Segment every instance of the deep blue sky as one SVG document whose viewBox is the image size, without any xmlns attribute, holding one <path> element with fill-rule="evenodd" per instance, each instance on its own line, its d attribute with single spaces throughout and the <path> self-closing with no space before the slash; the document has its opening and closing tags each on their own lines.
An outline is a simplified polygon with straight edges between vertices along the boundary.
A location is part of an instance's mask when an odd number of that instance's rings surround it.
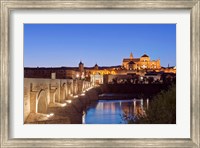
<svg viewBox="0 0 200 148">
<path fill-rule="evenodd" d="M 151 59 L 155 60 L 160 58 L 161 62 L 161 66 L 167 66 L 169 63 L 171 67 L 176 65 L 176 24 L 24 24 L 24 66 L 27 67 L 37 67 L 35 66 L 44 67 L 77 66 L 81 59 L 85 66 L 94 66 L 96 63 L 100 66 L 122 65 L 122 58 L 128 58 L 131 51 L 136 59 L 141 56 L 145 53 L 150 56 Z"/>
</svg>

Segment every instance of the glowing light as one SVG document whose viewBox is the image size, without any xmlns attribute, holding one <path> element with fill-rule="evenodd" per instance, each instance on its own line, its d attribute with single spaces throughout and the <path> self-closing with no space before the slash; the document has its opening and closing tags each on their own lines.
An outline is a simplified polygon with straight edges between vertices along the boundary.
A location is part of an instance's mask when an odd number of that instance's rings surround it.
<svg viewBox="0 0 200 148">
<path fill-rule="evenodd" d="M 83 124 L 85 124 L 85 112 L 83 112 L 82 121 Z"/>
<path fill-rule="evenodd" d="M 85 96 L 84 92 L 83 94 L 82 92 L 81 96 Z"/>
<path fill-rule="evenodd" d="M 143 107 L 143 99 L 141 99 L 141 107 Z"/>
<path fill-rule="evenodd" d="M 70 96 L 73 96 L 73 94 L 70 94 Z"/>
<path fill-rule="evenodd" d="M 47 115 L 47 117 L 50 117 L 50 115 Z"/>
<path fill-rule="evenodd" d="M 48 115 L 53 116 L 54 116 L 54 113 L 51 113 Z"/>
<path fill-rule="evenodd" d="M 74 98 L 78 98 L 78 95 L 75 95 Z"/>
<path fill-rule="evenodd" d="M 64 107 L 68 104 L 65 103 L 61 105 L 63 106 L 61 107 Z"/>
<path fill-rule="evenodd" d="M 66 100 L 67 103 L 71 103 L 73 101 L 69 100 Z"/>
<path fill-rule="evenodd" d="M 147 97 L 147 110 L 149 106 L 149 99 Z"/>
<path fill-rule="evenodd" d="M 79 76 L 79 74 L 76 74 L 77 79 Z"/>
<path fill-rule="evenodd" d="M 87 91 L 93 88 L 94 87 L 90 87 L 86 89 Z"/>
</svg>

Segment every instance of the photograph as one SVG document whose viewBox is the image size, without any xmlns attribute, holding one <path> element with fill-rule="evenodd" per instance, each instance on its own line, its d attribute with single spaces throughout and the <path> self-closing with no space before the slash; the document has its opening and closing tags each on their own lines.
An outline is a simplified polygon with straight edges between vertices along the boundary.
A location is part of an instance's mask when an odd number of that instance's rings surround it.
<svg viewBox="0 0 200 148">
<path fill-rule="evenodd" d="M 176 124 L 176 46 L 176 24 L 116 24 L 77 24 L 30 24 L 26 23 L 23 25 L 24 37 L 24 98 L 23 113 L 24 124 Z"/>
<path fill-rule="evenodd" d="M 0 55 L 1 85 L 0 92 L 1 136 L 0 147 L 53 147 L 57 148 L 64 147 L 113 147 L 117 148 L 126 147 L 184 147 L 193 148 L 200 147 L 200 116 L 199 107 L 200 81 L 199 77 L 200 71 L 200 52 L 199 48 L 200 42 L 200 0 L 173 1 L 169 0 L 153 1 L 115 0 L 111 1 L 93 0 L 70 1 L 66 0 L 41 1 L 35 0 L 18 0 L 14 1 L 0 0 L 1 20 L 0 30 L 1 34 Z"/>
</svg>

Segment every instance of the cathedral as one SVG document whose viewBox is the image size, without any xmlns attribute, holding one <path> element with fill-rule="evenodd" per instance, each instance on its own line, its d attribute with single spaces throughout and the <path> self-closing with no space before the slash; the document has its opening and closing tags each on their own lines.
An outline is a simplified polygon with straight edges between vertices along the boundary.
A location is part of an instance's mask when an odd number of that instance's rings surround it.
<svg viewBox="0 0 200 148">
<path fill-rule="evenodd" d="M 150 57 L 149 56 L 145 54 L 143 55 L 139 58 L 134 58 L 132 52 L 130 55 L 130 58 L 124 58 L 122 63 L 122 67 L 123 67 L 127 70 L 137 70 L 150 69 L 154 70 L 159 69 L 161 68 L 160 63 L 160 59 L 156 60 L 150 60 Z"/>
</svg>

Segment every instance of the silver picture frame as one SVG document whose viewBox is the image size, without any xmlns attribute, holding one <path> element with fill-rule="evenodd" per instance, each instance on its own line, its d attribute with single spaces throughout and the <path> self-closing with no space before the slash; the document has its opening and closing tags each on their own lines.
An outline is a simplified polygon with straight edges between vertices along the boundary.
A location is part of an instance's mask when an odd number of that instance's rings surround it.
<svg viewBox="0 0 200 148">
<path fill-rule="evenodd" d="M 200 147 L 200 99 L 200 52 L 200 0 L 158 0 L 151 1 L 141 0 L 136 1 L 126 0 L 99 1 L 89 0 L 72 1 L 64 0 L 40 0 L 42 1 L 36 0 L 0 0 L 1 18 L 1 34 L 0 43 L 1 47 L 0 54 L 0 79 L 1 77 L 0 86 L 0 97 L 1 101 L 0 105 L 1 134 L 1 147 L 196 147 L 194 148 Z M 9 128 L 9 102 L 10 86 L 12 82 L 10 82 L 9 64 L 12 59 L 10 59 L 9 38 L 10 38 L 9 25 L 10 22 L 9 19 L 12 10 L 18 10 L 20 9 L 128 9 L 152 9 L 189 9 L 191 16 L 191 29 L 190 27 L 191 35 L 191 40 L 190 38 L 191 46 L 190 52 L 191 58 L 191 67 L 190 74 L 191 78 L 190 87 L 191 96 L 190 97 L 191 101 L 190 118 L 191 118 L 190 125 L 191 138 L 185 139 L 157 139 L 142 139 L 138 138 L 134 139 L 70 139 L 69 138 L 63 139 L 38 139 L 23 139 L 25 138 L 16 139 L 10 138 L 9 133 L 10 129 Z"/>
</svg>

